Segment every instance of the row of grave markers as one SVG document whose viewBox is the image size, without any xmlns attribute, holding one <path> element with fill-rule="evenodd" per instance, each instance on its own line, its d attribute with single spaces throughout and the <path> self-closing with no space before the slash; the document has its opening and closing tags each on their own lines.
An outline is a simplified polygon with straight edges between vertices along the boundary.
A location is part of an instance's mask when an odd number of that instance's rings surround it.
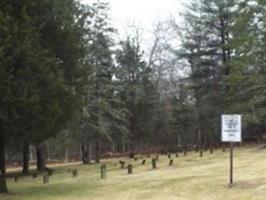
<svg viewBox="0 0 266 200">
<path fill-rule="evenodd" d="M 231 187 L 233 184 L 233 143 L 236 142 L 241 142 L 241 115 L 222 115 L 221 120 L 222 118 L 222 123 L 221 121 L 222 127 L 222 142 L 230 142 L 230 174 L 229 183 Z M 106 178 L 106 165 L 102 165 L 101 168 L 101 178 Z M 156 158 L 152 158 L 152 168 L 155 169 L 156 167 L 156 161 L 160 160 L 158 155 L 156 155 Z M 133 165 L 129 163 L 128 168 L 128 174 L 132 174 L 133 172 Z M 171 154 L 168 154 L 168 158 L 172 160 L 169 161 L 169 166 L 173 166 L 173 159 L 171 159 Z M 121 165 L 122 170 L 125 166 L 125 162 L 123 161 L 119 161 Z M 203 154 L 203 153 L 202 149 L 201 147 L 200 155 L 202 158 Z M 213 149 L 211 146 L 210 151 L 211 155 L 213 153 Z M 143 160 L 141 165 L 144 165 L 146 161 L 147 160 Z M 186 156 L 187 152 L 185 148 L 184 152 L 184 156 Z M 223 147 L 223 153 L 225 150 L 224 145 Z M 178 151 L 175 156 L 178 157 Z M 136 162 L 138 158 L 134 158 Z"/>
<path fill-rule="evenodd" d="M 222 142 L 230 142 L 230 174 L 229 183 L 231 187 L 233 184 L 233 143 L 236 142 L 241 142 L 241 115 L 222 115 Z M 47 173 L 43 175 L 43 183 L 48 183 L 49 181 L 49 177 L 53 175 L 53 170 L 49 169 L 48 169 Z M 100 168 L 101 175 L 101 179 L 105 179 L 107 176 L 107 165 L 103 164 Z M 159 155 L 157 154 L 155 158 L 152 158 L 151 162 L 152 166 L 152 169 L 156 169 L 157 167 L 156 163 L 159 159 Z M 127 164 L 128 174 L 133 174 L 133 165 L 131 164 Z M 70 169 L 67 171 L 71 172 L 72 170 L 72 174 L 73 178 L 78 176 L 78 171 L 77 169 L 71 170 Z M 174 161 L 175 160 L 171 159 L 171 154 L 168 154 L 169 162 L 169 166 L 172 166 Z M 125 168 L 125 161 L 120 160 L 119 162 L 121 166 L 121 170 Z M 14 181 L 17 182 L 19 178 L 16 174 L 14 177 Z M 144 158 L 141 163 L 141 165 L 145 165 L 146 161 Z M 186 147 L 183 152 L 185 157 L 187 153 Z M 33 178 L 37 178 L 37 173 L 33 173 Z M 213 153 L 213 148 L 210 148 L 210 153 Z M 139 158 L 135 157 L 135 161 L 139 160 L 137 159 Z M 202 151 L 201 149 L 200 156 L 202 156 Z M 176 156 L 177 157 L 179 156 L 177 151 Z M 224 147 L 222 151 L 225 151 Z M 148 155 L 148 158 L 150 158 L 150 155 Z"/>
<path fill-rule="evenodd" d="M 101 166 L 101 179 L 105 179 L 107 177 L 106 173 L 107 175 L 107 166 L 108 165 L 104 164 L 102 165 Z M 157 168 L 157 164 L 156 164 L 159 159 L 159 157 L 157 154 L 155 158 L 152 158 L 151 162 L 152 166 L 152 169 L 156 169 Z M 128 164 L 127 166 L 128 174 L 133 174 L 133 166 L 132 164 Z M 125 169 L 126 168 L 125 165 L 125 161 L 121 161 L 120 159 L 119 164 L 120 162 L 120 167 L 121 169 Z M 173 166 L 173 164 L 174 160 L 172 159 L 171 158 L 170 154 L 168 154 L 168 158 L 170 159 L 169 162 L 169 166 Z M 141 165 L 145 165 L 146 161 L 146 159 L 143 159 L 141 163 Z M 136 162 L 137 160 L 137 158 L 133 158 L 135 159 Z"/>
<path fill-rule="evenodd" d="M 49 177 L 53 175 L 53 171 L 52 169 L 48 169 L 46 173 L 41 177 L 43 177 L 42 179 L 44 184 L 49 183 Z M 102 164 L 100 167 L 101 176 L 100 174 L 101 179 L 103 179 L 107 178 L 107 166 L 106 164 Z M 151 159 L 152 169 L 156 169 L 157 168 L 157 164 L 156 164 L 159 159 L 159 155 L 156 155 L 155 158 L 153 158 Z M 72 169 L 68 169 L 67 171 L 72 173 L 72 177 L 77 177 L 78 175 L 78 170 L 76 169 L 70 170 Z M 128 174 L 133 174 L 133 164 L 128 164 L 127 166 Z M 125 169 L 126 168 L 125 166 L 126 162 L 121 160 L 118 162 L 120 163 L 120 167 L 121 169 Z M 171 159 L 171 154 L 168 154 L 169 162 L 169 166 L 172 166 L 174 161 L 175 160 Z M 14 182 L 18 182 L 19 181 L 19 177 L 20 176 L 16 175 L 14 177 Z M 38 177 L 38 173 L 33 173 L 32 176 L 32 178 L 36 178 Z M 146 161 L 146 159 L 143 159 L 141 163 L 141 165 L 145 165 Z M 135 157 L 135 161 L 139 160 L 137 159 L 139 158 Z M 147 157 L 150 158 L 150 156 Z M 178 155 L 177 153 L 176 155 Z"/>
<path fill-rule="evenodd" d="M 48 169 L 46 173 L 42 175 L 44 176 L 41 177 L 43 177 L 42 179 L 44 184 L 49 183 L 49 177 L 53 175 L 53 171 L 52 169 Z M 72 172 L 72 176 L 75 177 L 79 176 L 78 175 L 78 170 L 76 169 L 72 170 L 68 169 L 68 172 Z M 14 175 L 14 182 L 18 182 L 19 181 L 19 177 L 18 175 Z M 38 177 L 38 173 L 33 173 L 32 175 L 32 179 L 33 177 L 34 179 Z"/>
<path fill-rule="evenodd" d="M 133 174 L 133 164 L 130 164 L 126 165 L 126 162 L 121 160 L 119 162 L 121 170 L 122 169 L 127 169 L 127 173 L 129 174 Z M 107 177 L 107 166 L 106 164 L 102 164 L 100 167 L 100 178 L 102 179 L 106 179 Z M 49 177 L 53 175 L 53 171 L 54 170 L 50 169 L 42 176 L 43 183 L 45 184 L 49 183 Z M 152 169 L 156 169 L 157 167 L 157 163 L 159 160 L 159 156 L 158 154 L 151 158 L 151 167 Z M 169 160 L 169 166 L 173 166 L 174 164 L 173 154 L 169 153 L 165 155 Z M 136 163 L 136 161 L 141 160 L 140 165 L 145 165 L 147 162 L 147 160 L 142 157 L 135 157 L 134 159 Z M 73 178 L 78 176 L 78 170 L 76 169 L 69 169 L 66 171 L 71 172 Z M 16 182 L 19 180 L 19 176 L 17 175 L 14 176 L 14 181 Z M 32 176 L 32 178 L 37 178 L 38 176 L 38 174 L 37 173 L 33 173 Z M 179 156 L 179 152 L 175 153 L 175 157 L 178 158 Z M 149 158 L 152 156 L 148 155 L 147 158 Z M 188 154 L 184 154 L 185 157 Z"/>
<path fill-rule="evenodd" d="M 119 160 L 120 168 L 123 169 L 127 169 L 128 173 L 129 174 L 133 174 L 133 166 L 132 164 L 128 164 L 126 167 L 126 162 L 122 160 Z M 157 167 L 157 163 L 159 160 L 159 154 L 154 155 L 152 159 L 150 154 L 149 154 L 146 156 L 148 159 L 151 158 L 151 167 L 152 169 L 156 169 Z M 180 155 L 178 154 L 181 152 L 176 152 L 175 154 L 173 153 L 166 153 L 165 155 L 169 160 L 169 166 L 173 166 L 174 164 L 173 154 L 177 159 Z M 106 164 L 102 164 L 100 167 L 100 175 L 101 179 L 103 179 L 107 178 L 107 166 Z M 45 184 L 49 182 L 49 177 L 53 175 L 53 170 L 49 168 L 45 174 L 43 174 L 43 183 Z M 135 157 L 133 158 L 135 162 L 139 160 L 141 160 L 140 165 L 144 165 L 147 163 L 147 159 L 146 158 L 145 160 L 143 156 L 139 157 Z M 78 175 L 78 170 L 76 169 L 68 169 L 67 171 L 72 173 L 72 177 L 77 177 Z M 14 181 L 17 182 L 19 178 L 18 174 L 14 176 Z M 37 178 L 38 174 L 37 173 L 33 173 L 32 176 L 32 178 Z M 185 151 L 182 152 L 184 156 L 187 156 L 187 151 L 183 150 Z"/>
</svg>

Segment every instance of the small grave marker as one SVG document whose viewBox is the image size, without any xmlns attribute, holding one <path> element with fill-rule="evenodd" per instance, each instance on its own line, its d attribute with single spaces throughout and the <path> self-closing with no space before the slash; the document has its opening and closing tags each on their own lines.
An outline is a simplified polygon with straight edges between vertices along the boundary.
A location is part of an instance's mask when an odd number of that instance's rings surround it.
<svg viewBox="0 0 266 200">
<path fill-rule="evenodd" d="M 52 169 L 48 169 L 48 175 L 51 176 L 53 175 L 53 170 Z"/>
<path fill-rule="evenodd" d="M 101 179 L 106 179 L 107 175 L 107 168 L 105 164 L 104 164 L 102 165 L 101 166 Z"/>
<path fill-rule="evenodd" d="M 172 166 L 173 164 L 173 159 L 169 160 L 169 166 Z"/>
<path fill-rule="evenodd" d="M 19 179 L 18 175 L 15 175 L 14 178 L 14 182 L 18 182 Z"/>
<path fill-rule="evenodd" d="M 38 174 L 37 173 L 33 173 L 32 178 L 37 178 Z"/>
<path fill-rule="evenodd" d="M 132 164 L 128 164 L 127 169 L 128 167 L 128 174 L 133 174 L 133 165 Z"/>
<path fill-rule="evenodd" d="M 210 154 L 213 154 L 214 149 L 213 151 L 213 145 L 211 144 L 209 144 L 209 148 Z"/>
<path fill-rule="evenodd" d="M 152 169 L 156 169 L 156 163 L 157 159 L 156 158 L 152 158 Z"/>
<path fill-rule="evenodd" d="M 185 146 L 183 150 L 184 156 L 187 156 L 187 147 Z"/>
<path fill-rule="evenodd" d="M 46 173 L 43 177 L 43 183 L 45 184 L 49 183 L 49 175 L 47 174 Z"/>
<path fill-rule="evenodd" d="M 125 161 L 121 161 L 121 159 L 119 162 L 121 166 L 121 169 L 124 169 L 125 167 Z"/>
<path fill-rule="evenodd" d="M 72 175 L 73 177 L 77 177 L 78 175 L 78 171 L 79 170 L 76 169 L 72 170 Z"/>
</svg>

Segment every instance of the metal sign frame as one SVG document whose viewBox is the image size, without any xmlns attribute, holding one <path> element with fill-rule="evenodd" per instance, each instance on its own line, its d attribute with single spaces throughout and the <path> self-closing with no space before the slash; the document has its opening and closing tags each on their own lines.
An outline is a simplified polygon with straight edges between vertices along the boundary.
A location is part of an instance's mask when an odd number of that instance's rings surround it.
<svg viewBox="0 0 266 200">
<path fill-rule="evenodd" d="M 222 115 L 222 141 L 225 142 L 241 142 L 241 115 Z"/>
</svg>

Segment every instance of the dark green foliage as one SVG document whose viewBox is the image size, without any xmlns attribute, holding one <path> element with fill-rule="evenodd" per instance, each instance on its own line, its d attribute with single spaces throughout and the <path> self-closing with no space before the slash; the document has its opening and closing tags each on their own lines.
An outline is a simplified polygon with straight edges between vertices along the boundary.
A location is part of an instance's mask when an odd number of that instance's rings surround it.
<svg viewBox="0 0 266 200">
<path fill-rule="evenodd" d="M 187 11 L 184 15 L 185 21 L 184 29 L 181 30 L 182 46 L 178 53 L 179 58 L 183 61 L 185 66 L 189 72 L 188 78 L 181 80 L 179 96 L 180 107 L 177 103 L 175 115 L 176 123 L 181 125 L 180 131 L 184 137 L 193 138 L 197 141 L 200 150 L 204 143 L 219 139 L 220 131 L 220 115 L 227 112 L 226 99 L 224 98 L 228 93 L 228 86 L 226 83 L 226 78 L 230 73 L 230 67 L 228 63 L 234 55 L 232 53 L 234 49 L 229 46 L 231 37 L 233 20 L 236 14 L 234 9 L 237 4 L 237 1 L 222 1 L 212 0 L 210 1 L 205 0 L 201 1 L 194 1 L 187 7 Z M 189 126 L 188 122 L 192 122 L 193 126 Z M 185 129 L 189 133 L 184 133 Z"/>
<path fill-rule="evenodd" d="M 265 105 L 266 89 L 265 85 L 266 81 L 265 76 L 265 45 L 266 41 L 265 39 L 266 35 L 265 22 L 263 19 L 265 18 L 265 1 L 258 1 L 258 4 L 251 4 L 251 1 L 244 1 L 238 8 L 238 12 L 239 14 L 234 25 L 233 30 L 234 37 L 231 42 L 230 45 L 236 48 L 234 59 L 230 61 L 231 72 L 227 79 L 227 83 L 230 87 L 229 94 L 227 98 L 228 102 L 228 111 L 237 113 L 241 111 L 243 113 L 244 125 L 246 128 L 253 132 L 257 132 L 256 129 L 262 133 L 265 128 L 265 122 L 266 116 Z"/>
<path fill-rule="evenodd" d="M 12 1 L 0 0 L 0 179 L 0 193 L 7 192 L 5 177 L 6 171 L 5 156 L 23 149 L 23 174 L 29 173 L 29 146 L 35 146 L 37 151 L 37 170 L 46 171 L 47 146 L 54 150 L 50 155 L 58 158 L 63 153 L 66 162 L 68 160 L 70 147 L 74 145 L 75 157 L 81 149 L 81 158 L 84 164 L 91 164 L 93 159 L 99 163 L 101 155 L 105 151 L 107 157 L 126 152 L 137 161 L 136 151 L 140 150 L 168 152 L 183 152 L 185 156 L 193 146 L 202 158 L 204 149 L 213 152 L 213 144 L 220 143 L 220 114 L 225 113 L 238 113 L 243 115 L 243 126 L 244 138 L 265 132 L 266 128 L 266 62 L 265 57 L 266 47 L 265 1 L 208 0 L 190 1 L 184 16 L 184 24 L 177 30 L 181 43 L 178 49 L 170 48 L 169 44 L 162 45 L 161 41 L 168 37 L 160 38 L 159 32 L 147 63 L 146 54 L 141 49 L 138 38 L 130 37 L 118 44 L 114 42 L 115 31 L 110 23 L 109 14 L 109 4 L 101 1 L 85 6 L 75 0 L 40 1 L 21 0 Z M 106 177 L 106 165 L 101 165 L 101 178 Z M 156 169 L 156 163 L 159 159 L 159 155 L 152 159 L 152 167 Z M 75 178 L 78 174 L 77 170 L 70 170 Z M 128 173 L 132 173 L 132 165 L 128 165 Z M 120 160 L 121 168 L 125 168 L 125 162 Z M 13 151 L 6 153 L 6 145 Z M 170 165 L 174 164 L 169 153 Z M 145 164 L 147 160 L 142 160 L 141 164 Z M 181 72 L 177 77 L 173 74 Z M 48 175 L 52 175 L 52 171 L 48 171 Z M 160 149 L 155 148 L 160 145 Z"/>
<path fill-rule="evenodd" d="M 112 56 L 113 53 L 111 49 L 113 46 L 112 37 L 114 30 L 110 25 L 108 13 L 109 9 L 109 5 L 100 1 L 92 5 L 91 9 L 92 17 L 90 27 L 89 44 L 89 52 L 86 57 L 87 66 L 90 70 L 90 74 L 87 79 L 86 86 L 86 94 L 84 98 L 85 105 L 82 111 L 80 122 L 80 127 L 81 139 L 84 149 L 88 148 L 88 143 L 94 143 L 95 161 L 99 163 L 101 151 L 100 147 L 103 140 L 113 143 L 113 132 L 119 135 L 115 137 L 121 136 L 121 130 L 125 131 L 124 109 L 123 104 L 116 95 L 118 89 L 117 89 L 113 80 L 115 72 L 114 69 L 114 64 Z M 83 153 L 89 154 L 86 149 Z"/>
<path fill-rule="evenodd" d="M 128 38 L 127 40 L 121 43 L 121 50 L 118 50 L 116 55 L 118 64 L 116 67 L 116 72 L 117 84 L 121 87 L 118 91 L 121 99 L 124 103 L 125 106 L 128 111 L 126 118 L 128 122 L 128 126 L 127 127 L 128 131 L 129 149 L 130 156 L 134 157 L 134 152 L 135 146 L 138 141 L 145 141 L 146 138 L 150 138 L 151 136 L 154 125 L 154 112 L 156 107 L 156 103 L 157 97 L 156 89 L 152 81 L 152 71 L 142 59 L 142 53 L 141 55 L 139 44 L 136 44 L 133 39 Z"/>
<path fill-rule="evenodd" d="M 193 100 L 191 97 L 193 93 L 191 93 L 190 88 L 185 86 L 185 85 L 180 84 L 179 87 L 177 96 L 172 100 L 173 107 L 172 126 L 172 131 L 175 138 L 174 138 L 179 148 L 181 148 L 187 144 L 188 143 L 195 143 L 195 134 L 196 128 L 195 124 L 197 123 L 196 114 L 196 110 L 194 106 Z"/>
<path fill-rule="evenodd" d="M 182 91 L 187 95 L 183 99 L 183 104 L 179 105 L 178 102 L 174 102 L 175 110 L 173 120 L 174 128 L 173 130 L 181 136 L 177 138 L 184 143 L 184 136 L 189 138 L 191 144 L 191 138 L 198 140 L 198 146 L 201 153 L 202 147 L 214 141 L 219 141 L 220 129 L 220 115 L 223 113 L 238 113 L 243 115 L 243 138 L 250 137 L 255 137 L 254 133 L 261 134 L 265 131 L 265 72 L 264 68 L 265 38 L 265 30 L 263 18 L 265 15 L 264 1 L 259 1 L 255 3 L 249 0 L 243 1 L 225 1 L 207 0 L 205 1 L 192 1 L 187 8 L 187 12 L 184 14 L 185 20 L 185 24 L 184 29 L 180 30 L 182 41 L 182 47 L 178 52 L 179 59 L 182 60 L 183 64 L 189 71 L 188 77 L 180 81 L 178 96 L 182 96 Z M 193 127 L 187 124 L 188 121 L 193 122 Z M 182 145 L 179 140 L 179 145 Z"/>
<path fill-rule="evenodd" d="M 0 2 L 0 92 L 2 97 L 0 101 L 0 134 L 1 141 L 11 141 L 14 143 L 25 140 L 38 144 L 52 136 L 65 127 L 72 118 L 74 113 L 78 111 L 81 105 L 81 94 L 82 90 L 81 83 L 84 73 L 83 66 L 84 56 L 87 50 L 85 36 L 87 19 L 84 8 L 80 4 L 73 0 L 45 1 L 30 1 L 26 0 L 18 1 L 7 1 L 5 0 Z M 4 161 L 0 160 L 0 168 L 4 174 Z M 2 192 L 3 184 L 0 184 L 0 192 Z M 0 154 L 5 153 L 1 148 Z M 2 142 L 0 146 L 6 146 Z"/>
</svg>

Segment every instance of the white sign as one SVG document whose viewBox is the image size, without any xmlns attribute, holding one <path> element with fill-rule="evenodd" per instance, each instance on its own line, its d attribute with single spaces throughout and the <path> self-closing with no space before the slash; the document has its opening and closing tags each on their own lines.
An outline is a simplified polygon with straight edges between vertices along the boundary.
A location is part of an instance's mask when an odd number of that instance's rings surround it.
<svg viewBox="0 0 266 200">
<path fill-rule="evenodd" d="M 241 115 L 222 115 L 222 141 L 225 142 L 241 142 Z"/>
</svg>

